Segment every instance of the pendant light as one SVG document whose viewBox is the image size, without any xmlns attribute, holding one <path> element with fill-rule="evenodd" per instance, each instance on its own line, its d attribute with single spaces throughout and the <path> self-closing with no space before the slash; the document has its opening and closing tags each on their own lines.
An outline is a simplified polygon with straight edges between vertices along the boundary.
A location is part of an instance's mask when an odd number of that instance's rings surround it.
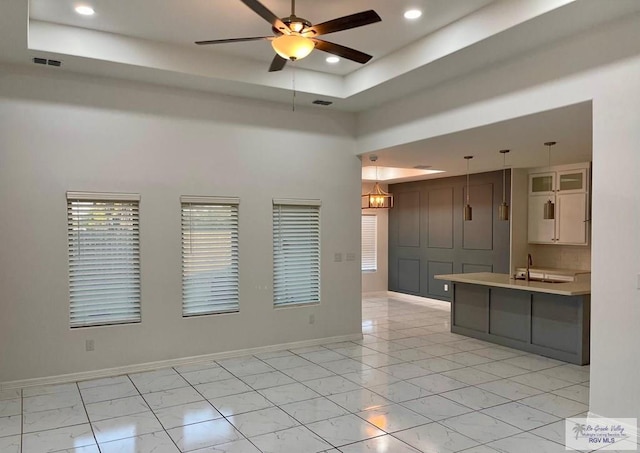
<svg viewBox="0 0 640 453">
<path fill-rule="evenodd" d="M 550 197 L 548 201 L 545 203 L 544 207 L 543 218 L 546 220 L 551 220 L 555 219 L 555 204 Z M 551 147 L 555 145 L 557 142 L 550 141 L 543 144 L 548 147 L 548 161 L 549 171 L 551 171 Z M 553 188 L 550 190 L 553 191 Z"/>
<path fill-rule="evenodd" d="M 506 154 L 510 152 L 510 150 L 506 149 L 498 151 L 503 155 L 503 193 L 502 202 L 499 206 L 498 211 L 498 216 L 499 220 L 505 221 L 509 221 L 509 206 L 506 201 Z"/>
<path fill-rule="evenodd" d="M 466 201 L 466 205 L 464 209 L 464 221 L 472 221 L 472 208 L 469 201 L 470 199 L 470 195 L 469 172 L 469 166 L 470 160 L 474 156 L 465 156 L 464 158 L 467 162 L 467 180 Z"/>
<path fill-rule="evenodd" d="M 362 196 L 363 203 L 362 209 L 388 209 L 393 207 L 393 195 L 384 191 L 380 186 L 378 180 L 378 168 L 376 164 L 376 181 L 373 188 L 370 192 Z M 374 164 L 377 160 L 377 156 L 371 155 L 368 159 Z"/>
</svg>

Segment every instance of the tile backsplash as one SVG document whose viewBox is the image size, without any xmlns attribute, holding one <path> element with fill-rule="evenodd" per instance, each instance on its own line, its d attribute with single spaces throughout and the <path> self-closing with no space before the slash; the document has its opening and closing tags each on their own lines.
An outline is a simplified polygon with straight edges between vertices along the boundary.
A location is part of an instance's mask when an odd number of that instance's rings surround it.
<svg viewBox="0 0 640 453">
<path fill-rule="evenodd" d="M 528 252 L 532 255 L 534 267 L 546 267 L 568 269 L 590 270 L 591 266 L 591 246 L 571 246 L 555 245 L 529 244 L 528 248 Z"/>
</svg>

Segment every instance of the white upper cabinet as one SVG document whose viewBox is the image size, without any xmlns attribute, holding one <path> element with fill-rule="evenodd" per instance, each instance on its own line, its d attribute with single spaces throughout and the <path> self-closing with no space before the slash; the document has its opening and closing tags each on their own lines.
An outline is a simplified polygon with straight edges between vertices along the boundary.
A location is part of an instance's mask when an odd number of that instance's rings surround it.
<svg viewBox="0 0 640 453">
<path fill-rule="evenodd" d="M 581 193 L 588 192 L 587 185 L 587 169 L 584 168 L 580 169 L 559 171 L 556 173 L 557 177 L 557 193 Z"/>
<path fill-rule="evenodd" d="M 556 225 L 555 232 L 556 243 L 570 245 L 586 245 L 588 242 L 587 230 L 588 232 L 587 205 L 587 192 L 580 193 L 560 193 L 557 195 L 556 212 L 556 217 L 555 221 Z"/>
<path fill-rule="evenodd" d="M 529 175 L 528 239 L 528 243 L 549 244 L 580 245 L 587 245 L 589 241 L 589 175 L 590 163 L 552 167 L 547 171 L 532 171 Z M 544 206 L 550 199 L 555 205 L 555 219 L 544 219 Z"/>
<path fill-rule="evenodd" d="M 544 206 L 550 198 L 548 195 L 530 195 L 528 201 L 528 243 L 551 244 L 555 244 L 555 219 L 548 220 L 544 219 Z M 550 196 L 553 200 L 553 195 Z"/>
<path fill-rule="evenodd" d="M 535 173 L 529 175 L 529 195 L 552 195 L 554 192 L 556 184 L 556 172 L 547 172 L 545 173 Z"/>
</svg>

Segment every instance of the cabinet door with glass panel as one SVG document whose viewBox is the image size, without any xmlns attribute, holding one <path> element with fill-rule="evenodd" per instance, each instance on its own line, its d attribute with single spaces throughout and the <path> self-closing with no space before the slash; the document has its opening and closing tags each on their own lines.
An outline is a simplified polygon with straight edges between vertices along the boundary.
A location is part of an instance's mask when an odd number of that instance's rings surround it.
<svg viewBox="0 0 640 453">
<path fill-rule="evenodd" d="M 554 193 L 556 184 L 556 172 L 547 172 L 543 173 L 535 173 L 529 175 L 529 195 L 551 195 Z"/>
<path fill-rule="evenodd" d="M 587 169 L 576 169 L 572 170 L 565 170 L 556 172 L 556 182 L 557 186 L 556 189 L 558 193 L 581 193 L 587 191 Z"/>
</svg>

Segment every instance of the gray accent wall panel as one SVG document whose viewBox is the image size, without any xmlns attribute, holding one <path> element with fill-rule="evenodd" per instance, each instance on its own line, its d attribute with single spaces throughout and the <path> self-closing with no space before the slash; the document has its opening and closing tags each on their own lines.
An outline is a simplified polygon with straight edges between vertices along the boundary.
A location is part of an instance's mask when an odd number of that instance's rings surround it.
<svg viewBox="0 0 640 453">
<path fill-rule="evenodd" d="M 454 220 L 453 222 L 454 190 L 452 186 L 448 188 L 437 189 L 428 191 L 428 206 L 427 210 L 428 236 L 428 248 L 439 248 L 452 249 L 454 245 Z"/>
<path fill-rule="evenodd" d="M 494 218 L 493 213 L 493 184 L 483 184 L 481 185 L 472 185 L 470 190 L 471 196 L 470 203 L 472 207 L 472 221 L 463 221 L 463 248 L 469 250 L 493 250 L 493 222 Z M 466 189 L 465 187 L 463 200 L 466 200 Z"/>
<path fill-rule="evenodd" d="M 445 281 L 435 279 L 434 276 L 444 274 L 451 274 L 453 271 L 453 262 L 441 262 L 429 261 L 427 264 L 428 267 L 427 272 L 427 292 L 429 296 L 444 297 L 448 297 L 450 292 L 444 290 L 444 285 L 449 283 L 449 288 L 451 287 L 450 283 Z"/>
<path fill-rule="evenodd" d="M 420 260 L 416 259 L 400 259 L 398 262 L 399 288 L 402 291 L 414 294 L 420 293 Z"/>
<path fill-rule="evenodd" d="M 398 245 L 404 247 L 420 247 L 420 193 L 416 191 L 397 194 L 394 200 L 396 206 L 394 209 L 398 214 Z"/>
<path fill-rule="evenodd" d="M 450 177 L 403 183 L 390 185 L 389 189 L 395 198 L 396 206 L 389 211 L 389 290 L 409 293 L 442 300 L 451 301 L 453 294 L 451 284 L 448 291 L 444 291 L 445 282 L 434 280 L 433 276 L 442 273 L 484 272 L 509 273 L 509 222 L 497 220 L 497 208 L 502 200 L 502 171 L 471 174 L 471 203 L 473 207 L 473 219 L 470 223 L 463 220 L 464 192 L 466 185 L 466 176 Z M 419 285 L 415 280 L 416 265 L 400 264 L 400 260 L 419 260 Z M 506 194 L 510 194 L 510 174 L 508 170 Z M 436 271 L 433 263 L 449 263 Z M 402 275 L 405 267 L 409 268 L 409 275 Z"/>
<path fill-rule="evenodd" d="M 471 273 L 488 272 L 492 272 L 494 267 L 490 264 L 478 264 L 466 263 L 462 263 L 462 273 Z"/>
</svg>

